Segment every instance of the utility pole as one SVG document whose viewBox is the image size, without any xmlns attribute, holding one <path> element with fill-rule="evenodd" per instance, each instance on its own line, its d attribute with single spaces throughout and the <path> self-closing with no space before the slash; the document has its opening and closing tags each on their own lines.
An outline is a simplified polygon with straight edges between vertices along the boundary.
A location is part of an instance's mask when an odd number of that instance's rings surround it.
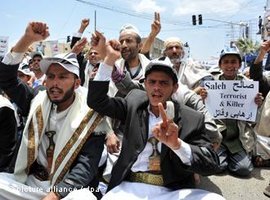
<svg viewBox="0 0 270 200">
<path fill-rule="evenodd" d="M 94 33 L 96 30 L 96 9 L 94 12 Z"/>
<path fill-rule="evenodd" d="M 249 38 L 249 28 L 248 23 L 241 21 L 239 24 L 239 26 L 240 30 L 239 28 L 240 34 L 239 33 L 240 37 L 244 39 Z"/>
</svg>

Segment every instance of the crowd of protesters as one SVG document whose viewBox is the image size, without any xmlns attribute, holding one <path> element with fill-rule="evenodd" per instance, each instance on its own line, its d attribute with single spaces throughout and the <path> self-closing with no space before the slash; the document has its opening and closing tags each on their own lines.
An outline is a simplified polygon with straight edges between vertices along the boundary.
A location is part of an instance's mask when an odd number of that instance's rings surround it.
<svg viewBox="0 0 270 200">
<path fill-rule="evenodd" d="M 262 43 L 258 55 L 249 68 L 249 77 L 241 72 L 242 56 L 236 47 L 225 47 L 221 51 L 216 70 L 207 70 L 193 60 L 185 58 L 184 43 L 176 36 L 165 38 L 162 57 L 151 59 L 150 49 L 161 30 L 160 14 L 156 12 L 149 35 L 143 43 L 140 32 L 133 24 L 125 24 L 119 31 L 119 40 L 110 40 L 97 30 L 88 39 L 82 36 L 90 23 L 90 19 L 82 19 L 78 30 L 71 39 L 71 52 L 48 57 L 38 50 L 27 55 L 30 46 L 35 42 L 43 41 L 50 36 L 48 24 L 41 22 L 30 22 L 22 36 L 0 63 L 0 116 L 1 136 L 0 155 L 0 199 L 22 200 L 41 199 L 47 200 L 62 199 L 150 199 L 225 199 L 221 195 L 196 188 L 200 183 L 200 176 L 214 175 L 226 171 L 237 177 L 249 177 L 254 167 L 270 167 L 270 92 L 270 77 L 263 73 L 263 59 L 270 50 L 270 40 Z M 210 82 L 217 84 L 232 81 L 236 83 L 245 81 L 258 82 L 258 89 L 251 94 L 257 116 L 255 120 L 237 119 L 224 114 L 222 118 L 218 118 L 206 107 L 210 94 L 205 84 Z M 262 192 L 270 198 L 270 185 Z M 84 50 L 86 45 L 91 46 L 86 53 Z"/>
</svg>

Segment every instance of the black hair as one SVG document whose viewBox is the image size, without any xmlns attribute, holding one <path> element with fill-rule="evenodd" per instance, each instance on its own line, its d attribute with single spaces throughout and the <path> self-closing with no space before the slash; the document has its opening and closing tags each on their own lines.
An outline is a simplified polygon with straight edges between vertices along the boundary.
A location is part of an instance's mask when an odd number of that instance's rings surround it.
<svg viewBox="0 0 270 200">
<path fill-rule="evenodd" d="M 139 43 L 137 44 L 141 43 L 142 39 L 141 38 L 137 33 L 135 37 L 137 43 Z"/>
<path fill-rule="evenodd" d="M 176 84 L 178 82 L 178 78 L 175 72 L 172 71 L 175 69 L 167 67 L 166 67 L 162 65 L 153 65 L 152 67 L 145 72 L 145 78 L 147 78 L 147 77 L 151 72 L 156 71 L 162 71 L 164 72 L 172 78 L 173 82 L 173 84 Z"/>
</svg>

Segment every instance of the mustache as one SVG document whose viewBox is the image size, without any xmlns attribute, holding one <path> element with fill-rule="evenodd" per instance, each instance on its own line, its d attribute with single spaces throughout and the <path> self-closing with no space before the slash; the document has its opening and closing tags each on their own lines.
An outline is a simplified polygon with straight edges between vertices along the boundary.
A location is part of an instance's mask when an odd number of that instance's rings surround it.
<svg viewBox="0 0 270 200">
<path fill-rule="evenodd" d="M 158 90 L 156 91 L 151 92 L 151 95 L 162 96 L 162 93 Z"/>
<path fill-rule="evenodd" d="M 57 87 L 52 87 L 48 89 L 49 92 L 58 91 L 62 92 L 62 89 L 61 89 Z"/>
</svg>

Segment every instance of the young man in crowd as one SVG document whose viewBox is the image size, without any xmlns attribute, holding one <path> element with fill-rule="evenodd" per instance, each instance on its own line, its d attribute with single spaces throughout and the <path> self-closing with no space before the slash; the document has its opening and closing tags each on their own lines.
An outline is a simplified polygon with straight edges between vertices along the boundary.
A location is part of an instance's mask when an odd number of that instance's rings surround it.
<svg viewBox="0 0 270 200">
<path fill-rule="evenodd" d="M 218 154 L 220 159 L 221 169 L 222 171 L 227 169 L 233 174 L 238 176 L 245 177 L 249 176 L 254 168 L 252 162 L 252 155 L 256 142 L 256 138 L 255 133 L 253 129 L 253 124 L 247 121 L 242 120 L 230 119 L 224 119 L 218 120 L 217 118 L 216 122 L 223 137 L 222 143 L 218 150 Z M 242 61 L 240 54 L 236 48 L 227 48 L 221 51 L 219 62 L 219 66 L 222 73 L 213 76 L 214 80 L 244 80 L 248 78 L 238 73 L 239 68 L 240 69 Z M 259 94 L 254 94 L 254 100 L 257 105 L 261 107 L 262 101 L 262 97 L 261 93 L 257 93 Z M 203 99 L 207 98 L 207 92 L 205 88 L 202 88 L 201 93 L 202 100 Z"/>
<path fill-rule="evenodd" d="M 79 67 L 75 53 L 62 54 L 51 57 L 45 58 L 41 61 L 40 66 L 41 71 L 46 75 L 46 91 L 39 92 L 34 98 L 32 89 L 26 84 L 17 78 L 17 70 L 24 53 L 33 42 L 44 40 L 50 35 L 46 24 L 41 22 L 31 22 L 27 27 L 25 33 L 3 60 L 0 64 L 0 85 L 6 93 L 23 111 L 28 118 L 23 132 L 22 141 L 18 154 L 15 166 L 14 174 L 0 173 L 0 197 L 5 199 L 16 200 L 20 200 L 25 199 L 29 200 L 40 199 L 49 200 L 66 199 L 95 199 L 100 197 L 99 193 L 96 189 L 98 182 L 96 177 L 97 173 L 98 165 L 103 149 L 104 140 L 107 128 L 106 124 L 100 122 L 102 117 L 87 106 L 85 93 L 77 91 L 80 86 L 79 71 Z M 81 196 L 72 190 L 80 190 Z"/>
<path fill-rule="evenodd" d="M 94 80 L 89 83 L 88 105 L 99 113 L 121 120 L 125 125 L 123 137 L 122 149 L 119 158 L 112 171 L 112 176 L 109 183 L 108 192 L 103 198 L 104 200 L 111 199 L 124 199 L 128 198 L 134 200 L 145 198 L 150 199 L 210 199 L 225 199 L 216 194 L 201 190 L 193 189 L 186 189 L 194 186 L 194 181 L 193 174 L 197 173 L 205 175 L 215 174 L 218 170 L 218 159 L 207 134 L 204 125 L 204 119 L 203 115 L 195 111 L 175 102 L 166 102 L 171 100 L 171 96 L 178 88 L 178 79 L 177 74 L 170 62 L 162 61 L 151 61 L 147 66 L 144 73 L 145 81 L 145 92 L 141 90 L 133 90 L 124 98 L 110 98 L 107 94 L 109 87 L 109 82 L 115 61 L 120 57 L 119 44 L 117 41 L 111 41 L 106 47 L 107 55 Z M 98 41 L 98 45 L 104 46 Z M 168 111 L 166 115 L 164 108 Z"/>
</svg>

